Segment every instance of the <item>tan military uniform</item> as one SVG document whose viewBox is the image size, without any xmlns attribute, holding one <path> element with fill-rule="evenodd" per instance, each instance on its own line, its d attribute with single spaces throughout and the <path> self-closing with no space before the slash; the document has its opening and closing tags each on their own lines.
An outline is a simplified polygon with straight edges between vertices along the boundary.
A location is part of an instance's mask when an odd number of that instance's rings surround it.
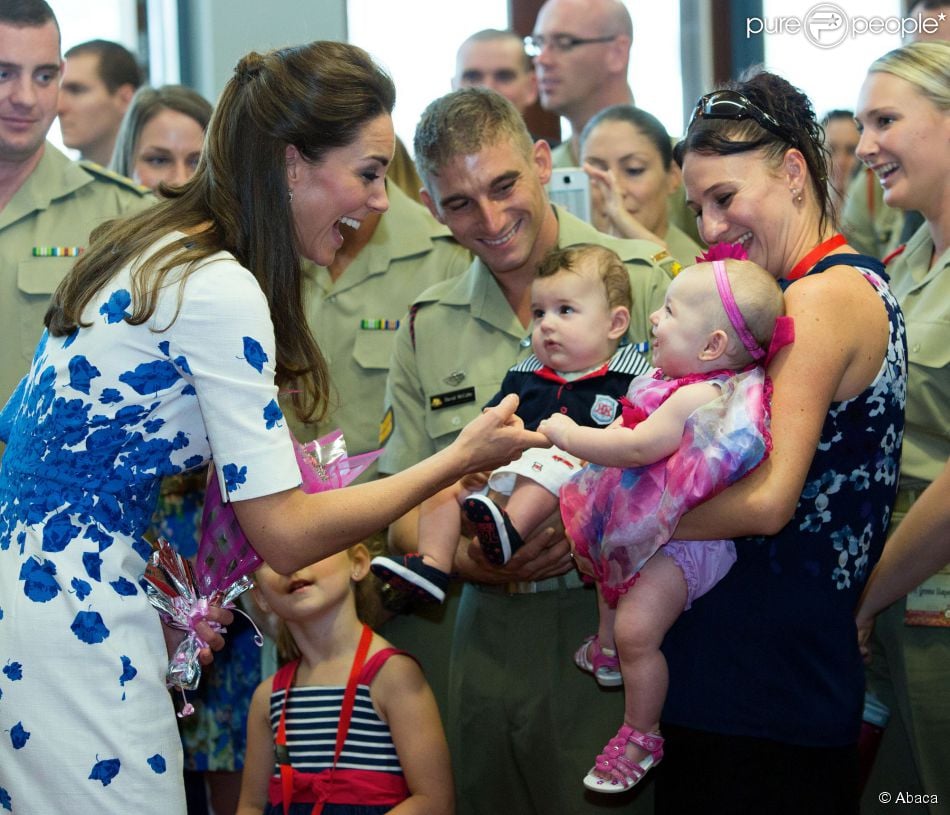
<svg viewBox="0 0 950 815">
<path fill-rule="evenodd" d="M 850 245 L 862 253 L 880 259 L 885 257 L 898 245 L 903 218 L 903 211 L 888 206 L 883 199 L 883 190 L 874 173 L 869 168 L 862 168 L 848 185 L 840 218 L 840 226 Z"/>
<path fill-rule="evenodd" d="M 892 289 L 901 304 L 907 331 L 909 373 L 905 431 L 901 468 L 901 485 L 922 488 L 935 479 L 950 456 L 950 250 L 945 251 L 931 268 L 931 256 L 935 247 L 925 223 L 912 237 L 904 250 L 887 265 Z"/>
<path fill-rule="evenodd" d="M 3 287 L 0 299 L 0 406 L 6 401 L 22 377 L 27 373 L 35 348 L 43 330 L 43 319 L 52 293 L 75 263 L 75 250 L 86 248 L 91 231 L 107 220 L 150 206 L 155 200 L 148 190 L 119 175 L 90 162 L 74 163 L 47 141 L 43 156 L 33 172 L 0 213 L 0 273 Z"/>
<path fill-rule="evenodd" d="M 380 435 L 388 440 L 380 464 L 380 472 L 395 473 L 447 446 L 466 423 L 474 418 L 499 388 L 504 375 L 512 363 L 530 354 L 530 330 L 522 325 L 486 265 L 477 257 L 463 277 L 432 287 L 415 300 L 414 333 L 406 323 L 397 333 L 392 369 L 387 386 L 386 412 Z M 652 333 L 648 315 L 661 306 L 675 263 L 669 254 L 650 242 L 617 239 L 604 234 L 557 206 L 560 247 L 586 242 L 603 245 L 615 250 L 629 267 L 633 297 L 630 336 L 635 342 L 647 342 Z"/>
<path fill-rule="evenodd" d="M 471 262 L 471 254 L 453 240 L 448 229 L 438 223 L 423 206 L 414 202 L 394 183 L 387 187 L 391 208 L 381 217 L 371 239 L 334 282 L 326 268 L 310 265 L 305 273 L 304 300 L 309 325 L 329 364 L 332 382 L 331 411 L 322 423 L 305 425 L 291 421 L 292 428 L 301 440 L 309 440 L 338 427 L 343 430 L 349 453 L 361 453 L 379 447 L 379 423 L 389 365 L 397 329 L 417 295 L 431 285 L 463 273 Z"/>
<path fill-rule="evenodd" d="M 669 224 L 665 239 L 669 253 L 683 267 L 689 266 L 696 263 L 696 258 L 704 252 L 703 247 L 674 224 Z"/>
<path fill-rule="evenodd" d="M 568 139 L 556 147 L 552 148 L 552 166 L 555 168 L 566 168 L 579 166 L 579 158 L 574 155 L 570 139 Z"/>
<path fill-rule="evenodd" d="M 906 601 L 902 599 L 880 614 L 875 625 L 873 658 L 868 670 L 869 687 L 891 710 L 891 717 L 862 806 L 862 812 L 886 812 L 878 799 L 879 790 L 899 790 L 933 796 L 930 813 L 945 813 L 950 797 L 950 689 L 946 678 L 950 675 L 950 627 L 908 626 L 903 623 Z M 912 237 L 903 251 L 887 265 L 892 288 L 902 307 L 907 331 L 908 353 L 908 389 L 900 484 L 892 527 L 892 532 L 923 489 L 937 476 L 950 456 L 950 249 L 931 265 L 934 246 L 926 223 Z"/>
</svg>

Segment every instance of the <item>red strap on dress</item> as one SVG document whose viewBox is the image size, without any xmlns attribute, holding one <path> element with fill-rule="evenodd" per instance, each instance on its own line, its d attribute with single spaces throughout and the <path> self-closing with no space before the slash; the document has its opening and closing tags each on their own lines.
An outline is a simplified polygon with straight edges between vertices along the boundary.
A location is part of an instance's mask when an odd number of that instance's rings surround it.
<svg viewBox="0 0 950 815">
<path fill-rule="evenodd" d="M 407 656 L 416 661 L 415 657 L 405 651 L 393 647 L 389 647 L 380 650 L 369 659 L 366 662 L 358 678 L 358 684 L 370 685 L 379 671 L 390 657 L 397 655 L 402 655 Z"/>
<path fill-rule="evenodd" d="M 316 802 L 311 815 L 320 815 L 331 789 L 333 773 L 345 742 L 351 720 L 359 677 L 364 665 L 373 634 L 372 630 L 364 624 L 344 693 L 338 726 L 333 763 L 330 768 L 326 794 Z M 275 741 L 279 752 L 281 747 L 286 754 L 286 712 L 292 681 L 299 664 L 298 660 L 287 665 L 275 675 L 273 689 L 279 689 L 278 678 L 286 689 Z M 281 757 L 280 771 L 283 794 L 283 807 L 285 815 L 289 815 L 289 809 L 292 802 L 294 785 L 293 778 L 293 769 L 288 756 Z"/>
</svg>

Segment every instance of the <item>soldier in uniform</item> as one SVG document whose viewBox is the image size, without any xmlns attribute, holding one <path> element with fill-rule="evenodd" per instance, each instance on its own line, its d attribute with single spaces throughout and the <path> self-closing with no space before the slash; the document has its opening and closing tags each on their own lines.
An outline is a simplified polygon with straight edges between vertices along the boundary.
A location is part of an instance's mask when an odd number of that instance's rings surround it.
<svg viewBox="0 0 950 815">
<path fill-rule="evenodd" d="M 552 170 L 550 149 L 544 141 L 533 143 L 517 110 L 499 94 L 476 87 L 451 93 L 429 105 L 416 131 L 415 150 L 428 208 L 476 258 L 463 276 L 435 285 L 416 299 L 407 322 L 400 326 L 387 388 L 387 406 L 381 434 L 388 439 L 380 465 L 381 472 L 395 473 L 447 445 L 498 389 L 509 366 L 530 353 L 530 287 L 539 259 L 551 248 L 585 242 L 606 246 L 617 252 L 628 268 L 635 298 L 629 339 L 643 343 L 650 335 L 648 315 L 662 304 L 673 260 L 654 243 L 611 238 L 549 203 L 543 188 Z M 596 601 L 575 572 L 566 540 L 551 527 L 532 537 L 505 567 L 492 568 L 461 546 L 455 564 L 467 583 L 462 592 L 450 655 L 434 655 L 434 660 L 449 660 L 448 729 L 461 813 L 598 811 L 576 780 L 589 764 L 589 754 L 622 711 L 621 695 L 604 691 L 571 663 L 573 644 L 596 630 Z M 411 512 L 395 529 L 404 542 L 413 538 L 417 520 Z"/>
<path fill-rule="evenodd" d="M 887 256 L 897 245 L 900 237 L 903 218 L 903 212 L 884 203 L 882 187 L 871 168 L 863 167 L 850 182 L 846 190 L 840 216 L 841 230 L 850 244 L 864 254 L 881 259 Z"/>
<path fill-rule="evenodd" d="M 9 11 L 0 8 L 0 59 L 8 76 L 0 86 L 0 286 L 0 404 L 5 402 L 26 372 L 43 329 L 43 319 L 50 296 L 88 242 L 90 231 L 108 219 L 151 205 L 154 200 L 147 190 L 94 164 L 72 162 L 45 139 L 57 111 L 58 86 L 62 70 L 59 29 L 47 3 L 37 0 Z"/>
<path fill-rule="evenodd" d="M 939 477 L 950 457 L 950 218 L 946 192 L 950 183 L 950 147 L 945 140 L 950 113 L 950 44 L 941 41 L 913 42 L 874 61 L 860 93 L 857 116 L 864 130 L 856 154 L 884 177 L 884 197 L 892 207 L 920 212 L 925 221 L 900 251 L 893 253 L 887 265 L 891 289 L 899 301 L 906 327 L 908 380 L 899 486 L 889 532 L 893 533 L 924 490 Z M 920 812 L 943 813 L 950 798 L 950 695 L 946 686 L 950 667 L 950 630 L 947 626 L 950 591 L 950 569 L 944 568 L 907 596 L 889 606 L 876 619 L 867 686 L 890 710 L 890 718 L 862 804 L 862 812 L 886 812 L 877 794 L 882 790 L 901 790 L 925 797 Z"/>
</svg>

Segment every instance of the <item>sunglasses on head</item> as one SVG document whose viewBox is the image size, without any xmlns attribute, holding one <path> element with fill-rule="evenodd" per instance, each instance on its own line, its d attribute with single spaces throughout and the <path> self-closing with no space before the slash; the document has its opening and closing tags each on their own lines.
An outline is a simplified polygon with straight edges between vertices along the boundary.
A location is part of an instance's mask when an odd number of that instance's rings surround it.
<svg viewBox="0 0 950 815">
<path fill-rule="evenodd" d="M 754 121 L 761 127 L 791 145 L 797 144 L 797 140 L 772 116 L 758 107 L 742 94 L 733 90 L 719 90 L 702 96 L 698 101 L 690 120 L 689 127 L 699 118 L 739 121 L 750 119 Z"/>
</svg>

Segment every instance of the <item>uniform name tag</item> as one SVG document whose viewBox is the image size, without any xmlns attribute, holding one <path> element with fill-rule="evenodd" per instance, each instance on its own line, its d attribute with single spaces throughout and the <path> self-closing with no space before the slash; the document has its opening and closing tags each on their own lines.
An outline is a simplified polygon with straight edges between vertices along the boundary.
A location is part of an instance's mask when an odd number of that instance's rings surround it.
<svg viewBox="0 0 950 815">
<path fill-rule="evenodd" d="M 464 389 L 431 396 L 429 402 L 430 408 L 432 411 L 452 406 L 474 402 L 476 398 L 475 390 L 474 386 Z"/>
<path fill-rule="evenodd" d="M 950 564 L 935 574 L 909 593 L 906 600 L 905 624 L 919 626 L 950 627 Z"/>
</svg>

